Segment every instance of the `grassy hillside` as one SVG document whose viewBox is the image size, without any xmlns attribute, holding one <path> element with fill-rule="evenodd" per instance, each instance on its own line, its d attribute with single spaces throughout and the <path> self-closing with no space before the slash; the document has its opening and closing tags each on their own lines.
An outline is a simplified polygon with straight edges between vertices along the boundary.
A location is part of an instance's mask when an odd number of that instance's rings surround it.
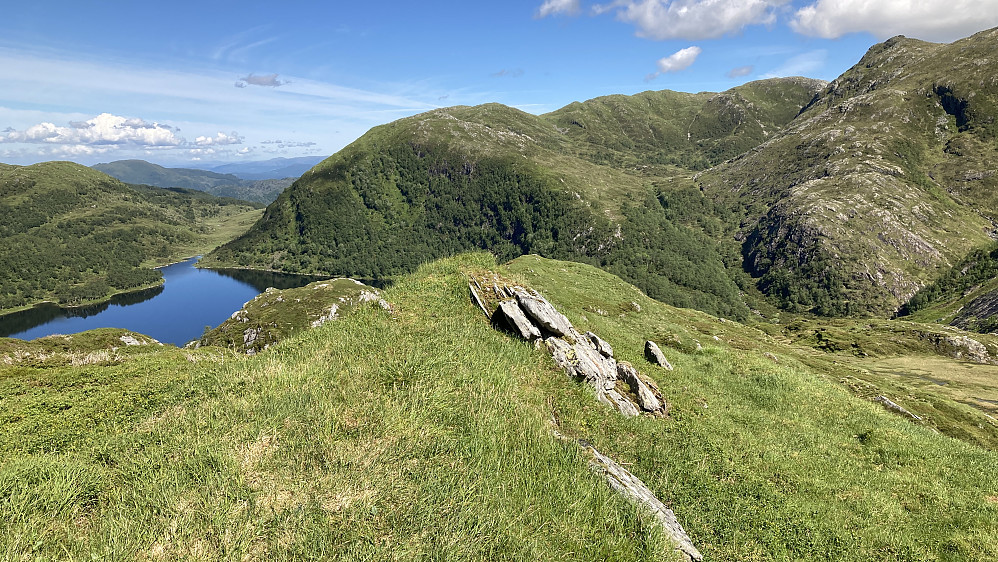
<svg viewBox="0 0 998 562">
<path fill-rule="evenodd" d="M 856 65 L 826 87 L 783 132 L 740 157 L 701 174 L 698 184 L 711 199 L 728 199 L 732 207 L 745 209 L 740 229 L 746 268 L 758 277 L 759 286 L 787 309 L 836 314 L 890 314 L 925 285 L 933 281 L 975 247 L 989 243 L 996 211 L 996 120 L 998 116 L 998 85 L 990 78 L 998 72 L 993 54 L 998 46 L 998 30 L 989 30 L 951 44 L 936 44 L 898 37 L 873 47 Z"/>
<path fill-rule="evenodd" d="M 293 177 L 277 176 L 251 180 L 244 179 L 230 173 L 222 173 L 198 169 L 176 168 L 167 168 L 142 160 L 121 160 L 113 162 L 97 164 L 91 167 L 126 183 L 168 188 L 177 187 L 197 190 L 221 197 L 230 197 L 257 203 L 268 204 L 275 200 L 279 193 L 293 182 Z"/>
<path fill-rule="evenodd" d="M 749 312 L 741 293 L 745 287 L 736 243 L 717 234 L 725 229 L 711 205 L 692 185 L 683 154 L 701 154 L 707 163 L 736 153 L 739 145 L 778 129 L 808 102 L 821 83 L 797 78 L 756 82 L 719 95 L 649 92 L 631 97 L 600 98 L 539 117 L 497 104 L 436 110 L 377 127 L 306 174 L 280 196 L 251 231 L 209 255 L 206 264 L 259 267 L 297 272 L 370 277 L 398 275 L 434 258 L 485 248 L 504 259 L 531 253 L 594 264 L 624 276 L 658 299 L 735 318 L 745 318 Z M 660 155 L 682 145 L 674 161 Z"/>
<path fill-rule="evenodd" d="M 103 299 L 114 293 L 160 282 L 161 275 L 148 267 L 204 252 L 237 235 L 260 213 L 256 205 L 237 200 L 217 198 L 197 191 L 130 186 L 97 171 L 68 162 L 49 162 L 28 166 L 0 165 L 0 291 L 0 312 L 48 300 L 71 304 Z"/>
<path fill-rule="evenodd" d="M 708 560 L 983 560 L 998 557 L 998 479 L 995 450 L 939 434 L 929 426 L 890 413 L 839 383 L 831 355 L 786 344 L 743 325 L 652 301 L 628 284 L 589 266 L 525 256 L 502 268 L 480 253 L 427 264 L 383 292 L 392 310 L 371 306 L 305 331 L 250 359 L 216 347 L 187 350 L 149 345 L 121 346 L 119 332 L 102 331 L 23 342 L 0 339 L 0 399 L 0 518 L 0 550 L 16 558 L 396 559 L 631 560 L 669 559 L 672 549 L 648 518 L 618 497 L 589 466 L 583 450 L 553 434 L 584 439 L 634 472 L 672 509 Z M 491 271 L 539 290 L 580 328 L 593 330 L 656 382 L 671 406 L 667 418 L 624 418 L 598 403 L 586 383 L 569 380 L 542 351 L 493 329 L 468 298 L 467 275 Z M 644 339 L 658 340 L 676 369 L 668 373 L 643 360 Z M 917 413 L 922 407 L 891 395 Z"/>
</svg>

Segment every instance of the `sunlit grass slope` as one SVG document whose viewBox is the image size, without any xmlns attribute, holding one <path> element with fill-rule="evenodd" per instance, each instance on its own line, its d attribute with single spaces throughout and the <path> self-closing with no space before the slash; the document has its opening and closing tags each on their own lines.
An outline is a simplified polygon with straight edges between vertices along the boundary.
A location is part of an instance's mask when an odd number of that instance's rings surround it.
<svg viewBox="0 0 998 562">
<path fill-rule="evenodd" d="M 293 337 L 250 359 L 210 346 L 193 351 L 155 346 L 125 346 L 92 364 L 68 358 L 65 340 L 0 341 L 0 552 L 10 559 L 323 559 L 656 560 L 671 557 L 672 548 L 647 517 L 613 493 L 573 443 L 554 437 L 553 430 L 588 441 L 642 478 L 675 512 L 707 559 L 980 560 L 998 557 L 998 454 L 892 416 L 796 360 L 795 351 L 753 329 L 657 303 L 618 279 L 588 266 L 526 256 L 500 268 L 489 255 L 475 253 L 432 263 L 401 279 L 383 295 L 393 309 L 371 306 Z M 623 418 L 596 402 L 587 385 L 567 379 L 542 351 L 494 330 L 468 300 L 467 275 L 489 269 L 537 288 L 581 329 L 591 329 L 614 345 L 615 353 L 655 379 L 672 407 L 668 418 Z M 677 370 L 668 373 L 643 361 L 642 345 L 649 337 L 660 342 Z M 120 337 L 114 332 L 96 336 L 95 347 L 108 346 Z"/>
</svg>

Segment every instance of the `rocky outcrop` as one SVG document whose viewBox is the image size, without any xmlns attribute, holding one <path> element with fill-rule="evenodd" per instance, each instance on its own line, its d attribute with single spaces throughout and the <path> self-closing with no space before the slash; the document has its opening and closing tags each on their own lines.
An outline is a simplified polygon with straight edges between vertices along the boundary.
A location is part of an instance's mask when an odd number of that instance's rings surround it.
<svg viewBox="0 0 998 562">
<path fill-rule="evenodd" d="M 587 383 L 593 388 L 599 401 L 615 409 L 626 416 L 636 416 L 642 413 L 661 415 L 666 414 L 666 405 L 652 383 L 645 382 L 631 364 L 617 362 L 610 344 L 592 332 L 579 333 L 568 319 L 540 295 L 522 287 L 500 287 L 495 283 L 486 290 L 481 291 L 487 295 L 489 291 L 498 302 L 491 318 L 494 325 L 528 341 L 541 341 L 556 362 L 566 373 Z M 485 301 L 477 289 L 483 286 L 475 279 L 469 285 L 472 301 L 488 313 Z"/>
<path fill-rule="evenodd" d="M 390 305 L 382 298 L 379 290 L 352 279 L 340 278 L 314 282 L 304 287 L 280 290 L 269 288 L 247 303 L 219 326 L 203 335 L 201 339 L 188 345 L 194 347 L 209 345 L 225 347 L 251 355 L 264 351 L 272 345 L 298 331 L 317 328 L 344 315 L 363 305 L 374 303 L 385 309 L 390 309 Z"/>
<path fill-rule="evenodd" d="M 664 415 L 667 411 L 666 403 L 654 381 L 642 376 L 631 363 L 616 360 L 612 346 L 593 332 L 579 333 L 569 320 L 539 294 L 529 289 L 500 285 L 496 280 L 491 283 L 472 278 L 469 284 L 471 301 L 491 318 L 493 325 L 527 341 L 533 341 L 538 348 L 547 350 L 556 364 L 572 377 L 585 381 L 595 391 L 596 399 L 628 417 L 642 415 Z M 671 510 L 662 503 L 642 481 L 617 463 L 595 450 L 589 443 L 579 440 L 579 444 L 590 454 L 592 467 L 604 475 L 609 485 L 641 509 L 651 514 L 674 543 L 677 552 L 687 561 L 700 561 L 702 557 Z M 569 440 L 555 428 L 553 434 L 562 439 Z M 661 360 L 668 365 L 663 355 Z"/>
<path fill-rule="evenodd" d="M 983 364 L 995 364 L 996 362 L 989 351 L 988 347 L 979 341 L 966 335 L 958 334 L 951 334 L 923 331 L 915 331 L 916 335 L 933 346 L 938 353 L 960 360 Z"/>
<path fill-rule="evenodd" d="M 517 334 L 524 339 L 531 341 L 541 337 L 541 333 L 539 329 L 531 323 L 522 310 L 515 301 L 511 300 L 501 301 L 492 318 L 493 323 L 507 328 Z"/>
</svg>

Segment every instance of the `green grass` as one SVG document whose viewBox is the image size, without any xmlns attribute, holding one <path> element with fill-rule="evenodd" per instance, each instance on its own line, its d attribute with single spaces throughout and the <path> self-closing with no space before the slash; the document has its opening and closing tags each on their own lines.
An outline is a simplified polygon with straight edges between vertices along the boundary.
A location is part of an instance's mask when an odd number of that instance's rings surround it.
<svg viewBox="0 0 998 562">
<path fill-rule="evenodd" d="M 526 256 L 501 269 L 489 255 L 473 254 L 428 264 L 384 291 L 392 311 L 373 306 L 291 337 L 252 359 L 211 347 L 190 351 L 132 346 L 114 364 L 74 366 L 65 358 L 0 366 L 0 521 L 0 550 L 10 559 L 336 559 L 657 560 L 671 555 L 671 546 L 645 516 L 612 492 L 577 447 L 554 437 L 552 429 L 587 440 L 638 475 L 671 507 L 707 559 L 976 560 L 998 557 L 998 454 L 889 415 L 798 360 L 802 353 L 752 328 L 657 303 L 614 277 L 587 266 Z M 587 385 L 566 378 L 543 352 L 494 330 L 468 299 L 467 274 L 490 269 L 539 289 L 581 329 L 592 329 L 659 385 L 671 408 L 668 418 L 623 418 L 597 403 Z M 660 342 L 676 370 L 665 372 L 644 361 L 641 347 L 648 337 Z M 0 361 L 23 345 L 43 346 L 49 354 L 65 353 L 55 343 L 0 340 Z M 92 345 L 113 343 L 113 332 Z"/>
</svg>

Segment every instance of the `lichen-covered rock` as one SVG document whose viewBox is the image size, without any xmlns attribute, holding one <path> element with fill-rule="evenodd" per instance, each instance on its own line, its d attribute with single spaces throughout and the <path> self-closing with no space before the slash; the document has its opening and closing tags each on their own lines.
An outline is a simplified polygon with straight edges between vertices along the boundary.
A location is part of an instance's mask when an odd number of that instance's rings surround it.
<svg viewBox="0 0 998 562">
<path fill-rule="evenodd" d="M 660 366 L 668 370 L 673 370 L 673 366 L 669 362 L 656 343 L 649 340 L 645 344 L 645 355 L 649 362 Z"/>
</svg>

